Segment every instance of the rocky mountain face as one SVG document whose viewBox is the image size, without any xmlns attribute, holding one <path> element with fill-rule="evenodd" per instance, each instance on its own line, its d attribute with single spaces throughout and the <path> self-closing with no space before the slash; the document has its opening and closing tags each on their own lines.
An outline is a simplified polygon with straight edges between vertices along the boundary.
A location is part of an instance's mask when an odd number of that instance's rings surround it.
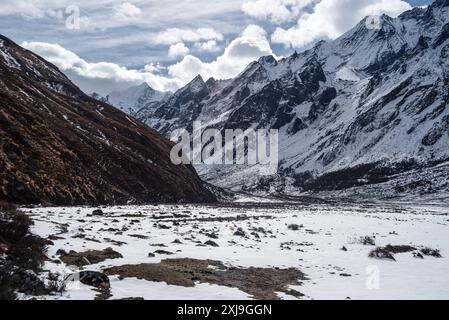
<svg viewBox="0 0 449 320">
<path fill-rule="evenodd" d="M 416 8 L 396 18 L 385 16 L 367 18 L 336 40 L 318 43 L 310 50 L 292 55 L 279 61 L 269 56 L 252 63 L 236 78 L 225 81 L 209 80 L 205 82 L 199 77 L 164 101 L 138 112 L 136 116 L 168 137 L 175 128 L 191 128 L 193 120 L 202 121 L 204 126 L 218 128 L 250 128 L 279 129 L 279 155 L 280 159 L 278 175 L 268 177 L 259 176 L 254 166 L 197 167 L 203 179 L 220 186 L 260 193 L 313 194 L 338 193 L 343 196 L 364 195 L 371 197 L 387 198 L 413 194 L 430 197 L 441 192 L 447 195 L 449 190 L 449 48 L 449 0 L 438 0 L 426 8 Z"/>
<path fill-rule="evenodd" d="M 189 166 L 176 166 L 171 163 L 169 154 L 173 144 L 142 123 L 111 106 L 87 96 L 54 66 L 31 52 L 20 47 L 5 37 L 0 37 L 0 200 L 21 204 L 36 204 L 43 203 L 60 205 L 144 203 L 157 202 L 203 202 L 214 201 L 215 197 L 204 188 L 194 169 Z"/>
<path fill-rule="evenodd" d="M 152 88 L 146 83 L 142 83 L 141 85 L 128 88 L 124 90 L 119 91 L 115 91 L 111 93 L 105 97 L 102 97 L 94 93 L 92 96 L 98 100 L 109 103 L 124 112 L 130 115 L 134 115 L 142 108 L 151 108 L 151 106 L 163 100 L 169 94 L 157 91 Z"/>
</svg>

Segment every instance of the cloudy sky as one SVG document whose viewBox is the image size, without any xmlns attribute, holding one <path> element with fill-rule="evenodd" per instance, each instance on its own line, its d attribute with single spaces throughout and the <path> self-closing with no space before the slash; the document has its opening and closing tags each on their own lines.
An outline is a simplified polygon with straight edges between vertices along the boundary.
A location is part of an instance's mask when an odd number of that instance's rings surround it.
<svg viewBox="0 0 449 320">
<path fill-rule="evenodd" d="M 1 0 L 0 11 L 0 33 L 10 38 L 19 44 L 41 55 L 59 67 L 86 92 L 96 92 L 106 94 L 113 90 L 126 88 L 147 81 L 154 89 L 174 91 L 200 73 L 206 79 L 212 76 L 221 79 L 234 77 L 252 61 L 264 55 L 272 54 L 277 57 L 286 56 L 294 50 L 302 51 L 318 40 L 336 38 L 354 25 L 365 16 L 386 13 L 394 17 L 413 6 L 428 4 L 431 0 L 226 0 L 219 1 L 203 0 L 129 0 L 125 1 L 109 0 Z"/>
</svg>

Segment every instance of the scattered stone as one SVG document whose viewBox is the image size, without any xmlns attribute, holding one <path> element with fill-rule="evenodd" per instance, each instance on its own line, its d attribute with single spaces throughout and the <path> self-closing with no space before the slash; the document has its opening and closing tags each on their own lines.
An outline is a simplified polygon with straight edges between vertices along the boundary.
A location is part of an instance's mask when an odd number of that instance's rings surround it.
<svg viewBox="0 0 449 320">
<path fill-rule="evenodd" d="M 294 231 L 298 231 L 302 226 L 296 224 L 292 224 L 288 226 L 288 229 Z"/>
<path fill-rule="evenodd" d="M 296 298 L 301 298 L 305 296 L 305 295 L 300 292 L 299 292 L 295 290 L 291 289 L 287 291 L 284 293 L 290 296 L 292 296 Z"/>
<path fill-rule="evenodd" d="M 398 246 L 388 245 L 385 247 L 379 247 L 374 250 L 370 252 L 369 257 L 374 258 L 390 260 L 395 261 L 394 254 L 410 252 L 416 251 L 417 249 L 411 246 L 407 245 L 400 245 Z"/>
<path fill-rule="evenodd" d="M 55 235 L 51 235 L 46 239 L 53 241 L 62 240 L 66 240 L 64 239 L 66 238 Z"/>
<path fill-rule="evenodd" d="M 93 211 L 92 214 L 94 216 L 104 216 L 104 212 L 100 209 L 97 209 Z"/>
<path fill-rule="evenodd" d="M 117 246 L 122 246 L 128 244 L 125 242 L 116 240 L 108 238 L 104 238 L 103 240 L 107 242 L 111 243 Z"/>
<path fill-rule="evenodd" d="M 236 236 L 245 237 L 246 235 L 246 234 L 242 228 L 238 228 L 236 232 L 235 231 L 234 236 Z"/>
<path fill-rule="evenodd" d="M 173 255 L 174 253 L 164 250 L 157 250 L 153 253 L 157 254 L 162 255 Z"/>
<path fill-rule="evenodd" d="M 131 237 L 143 240 L 149 239 L 149 237 L 144 235 L 134 234 L 130 234 L 132 235 L 128 235 Z"/>
<path fill-rule="evenodd" d="M 101 241 L 97 239 L 87 237 L 85 234 L 79 233 L 81 234 L 77 234 L 71 237 L 74 239 L 83 239 L 83 240 L 97 243 L 101 243 Z"/>
<path fill-rule="evenodd" d="M 109 279 L 107 275 L 103 273 L 94 271 L 82 271 L 80 272 L 72 275 L 70 279 L 75 279 L 79 278 L 79 281 L 84 284 L 90 286 L 98 288 L 102 286 L 110 287 L 110 283 Z"/>
<path fill-rule="evenodd" d="M 256 232 L 252 232 L 251 235 L 253 235 L 256 239 L 260 239 L 260 237 L 258 233 Z"/>
<path fill-rule="evenodd" d="M 413 255 L 415 258 L 424 259 L 424 256 L 419 252 L 413 252 Z"/>
<path fill-rule="evenodd" d="M 119 230 L 120 229 L 114 228 L 112 228 L 104 229 L 103 228 L 98 231 L 103 232 L 118 232 Z"/>
<path fill-rule="evenodd" d="M 442 256 L 439 250 L 435 249 L 427 248 L 425 248 L 420 250 L 421 253 L 426 256 L 430 256 L 438 258 L 441 258 Z"/>
<path fill-rule="evenodd" d="M 359 243 L 360 243 L 366 246 L 375 246 L 375 241 L 372 237 L 366 236 L 365 237 L 361 237 L 359 241 Z"/>
<path fill-rule="evenodd" d="M 219 246 L 218 244 L 211 240 L 207 241 L 203 244 L 205 245 L 215 247 L 219 247 Z"/>
<path fill-rule="evenodd" d="M 391 252 L 390 252 L 384 248 L 376 248 L 376 249 L 370 252 L 369 257 L 372 258 L 382 259 L 396 261 L 396 260 Z"/>
</svg>

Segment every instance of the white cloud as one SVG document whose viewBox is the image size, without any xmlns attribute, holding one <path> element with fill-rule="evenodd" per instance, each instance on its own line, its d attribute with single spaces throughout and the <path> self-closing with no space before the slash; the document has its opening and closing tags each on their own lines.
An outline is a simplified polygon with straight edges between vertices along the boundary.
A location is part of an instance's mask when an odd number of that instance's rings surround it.
<svg viewBox="0 0 449 320">
<path fill-rule="evenodd" d="M 166 69 L 159 63 L 151 63 L 146 65 L 145 64 L 144 71 L 157 74 L 155 73 L 160 73 L 164 70 Z"/>
<path fill-rule="evenodd" d="M 158 64 L 147 64 L 142 70 L 130 69 L 108 62 L 91 63 L 81 58 L 76 54 L 56 44 L 37 42 L 25 42 L 21 45 L 46 59 L 57 66 L 63 71 L 86 92 L 96 91 L 101 94 L 106 94 L 117 89 L 146 82 L 156 90 L 165 91 L 174 91 L 186 84 L 199 74 L 205 78 L 214 77 L 218 79 L 225 79 L 234 77 L 242 71 L 247 65 L 263 56 L 273 54 L 265 30 L 255 25 L 249 25 L 240 36 L 231 41 L 223 53 L 211 62 L 204 62 L 200 58 L 190 55 L 186 55 L 181 62 L 167 67 L 167 76 L 161 72 L 166 69 Z"/>
<path fill-rule="evenodd" d="M 252 0 L 244 2 L 242 6 L 242 10 L 248 15 L 256 18 L 263 19 L 268 19 L 275 23 L 281 24 L 292 20 L 298 17 L 302 10 L 312 3 L 320 0 Z"/>
<path fill-rule="evenodd" d="M 216 52 L 220 50 L 219 45 L 218 47 L 217 41 L 213 40 L 209 40 L 211 41 L 195 43 L 194 47 L 198 50 L 200 51 L 211 52 Z"/>
<path fill-rule="evenodd" d="M 27 20 L 48 18 L 53 19 L 57 19 L 59 20 L 63 18 L 63 10 L 56 4 L 57 0 L 52 0 L 47 2 L 40 0 L 40 1 L 10 0 L 2 0 L 0 14 L 0 16 L 15 15 L 19 15 Z"/>
<path fill-rule="evenodd" d="M 190 51 L 188 47 L 183 43 L 176 43 L 178 44 L 171 45 L 168 52 L 168 56 L 171 58 L 185 57 Z"/>
<path fill-rule="evenodd" d="M 171 28 L 157 34 L 153 40 L 157 44 L 163 44 L 170 45 L 182 42 L 198 42 L 203 41 L 214 40 L 223 41 L 223 35 L 211 28 L 199 28 L 195 30 L 190 29 Z"/>
<path fill-rule="evenodd" d="M 189 28 L 195 31 L 206 24 L 212 23 L 220 27 L 223 32 L 235 31 L 240 29 L 245 22 L 241 18 L 241 0 L 212 1 L 208 0 L 191 0 L 187 1 L 171 0 L 158 1 L 154 0 L 149 1 L 137 0 L 102 0 L 98 1 L 86 0 L 0 0 L 0 17 L 6 16 L 10 19 L 18 19 L 18 23 L 22 18 L 43 28 L 52 28 L 53 34 L 50 29 L 47 34 L 57 35 L 62 30 L 55 27 L 64 28 L 64 21 L 55 21 L 54 17 L 57 11 L 58 18 L 62 15 L 66 18 L 65 9 L 69 6 L 77 6 L 80 10 L 83 19 L 89 18 L 89 24 L 84 24 L 78 33 L 81 37 L 84 31 L 91 33 L 99 32 L 101 36 L 106 30 L 110 30 L 108 35 L 112 37 L 116 34 L 123 37 L 117 28 L 124 27 L 138 27 L 135 31 L 155 34 L 170 27 Z M 26 31 L 33 35 L 32 39 L 38 39 L 42 34 L 41 28 L 31 28 Z M 14 28 L 4 21 L 0 21 L 0 29 L 5 32 L 6 27 Z M 218 19 L 211 19 L 211 17 L 226 17 L 227 24 Z M 177 41 L 171 44 L 182 41 Z"/>
<path fill-rule="evenodd" d="M 282 44 L 288 47 L 300 48 L 320 39 L 325 38 L 335 39 L 355 25 L 366 16 L 372 15 L 387 14 L 391 16 L 396 16 L 405 11 L 411 8 L 410 4 L 401 0 L 321 0 L 314 8 L 311 13 L 305 13 L 301 14 L 296 25 L 292 28 L 286 29 L 278 27 L 273 34 L 271 38 L 272 42 Z"/>
<path fill-rule="evenodd" d="M 266 36 L 266 32 L 260 27 L 255 25 L 249 25 L 239 37 L 230 42 L 224 53 L 215 60 L 211 62 L 204 62 L 200 59 L 192 55 L 188 55 L 180 62 L 172 66 L 168 67 L 169 73 L 172 77 L 177 78 L 185 82 L 189 81 L 198 74 L 202 75 L 205 79 L 212 77 L 219 79 L 225 79 L 234 77 L 240 73 L 248 64 L 262 56 L 271 55 L 273 53 L 268 40 Z"/>
<path fill-rule="evenodd" d="M 155 69 L 158 65 L 148 65 L 142 70 L 128 69 L 113 63 L 106 62 L 90 63 L 81 58 L 74 53 L 56 44 L 52 44 L 39 42 L 25 42 L 20 45 L 32 51 L 48 60 L 70 76 L 75 79 L 78 85 L 87 92 L 96 91 L 103 94 L 108 93 L 115 88 L 121 88 L 146 82 L 156 90 L 167 91 L 177 90 L 183 83 L 178 79 L 165 77 L 155 74 Z"/>
<path fill-rule="evenodd" d="M 127 19 L 134 18 L 140 16 L 142 12 L 140 8 L 131 3 L 127 2 L 125 2 L 121 4 L 114 7 L 114 8 L 116 12 L 116 16 L 121 19 Z"/>
</svg>

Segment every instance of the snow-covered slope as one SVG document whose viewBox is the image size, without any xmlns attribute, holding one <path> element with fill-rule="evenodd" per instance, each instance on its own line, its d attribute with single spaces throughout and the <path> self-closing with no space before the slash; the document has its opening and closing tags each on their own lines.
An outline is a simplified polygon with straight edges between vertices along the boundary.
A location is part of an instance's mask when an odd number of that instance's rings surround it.
<svg viewBox="0 0 449 320">
<path fill-rule="evenodd" d="M 255 167 L 241 166 L 214 167 L 204 166 L 196 167 L 204 179 L 219 186 L 260 192 L 295 193 L 340 190 L 363 187 L 392 181 L 393 191 L 388 197 L 404 193 L 411 188 L 418 190 L 418 194 L 437 192 L 449 193 L 449 182 L 444 170 L 436 190 L 421 183 L 425 177 L 414 173 L 427 171 L 449 159 L 449 0 L 438 0 L 427 8 L 416 8 L 396 18 L 385 16 L 375 18 L 376 24 L 367 18 L 336 40 L 318 43 L 310 50 L 292 55 L 279 61 L 270 56 L 252 63 L 237 77 L 214 86 L 208 85 L 217 81 L 212 79 L 206 82 L 198 78 L 166 100 L 155 106 L 141 110 L 137 116 L 167 136 L 177 127 L 191 129 L 192 121 L 197 120 L 216 128 L 263 128 L 280 129 L 279 174 L 268 178 L 258 175 Z M 407 180 L 402 174 L 414 172 Z M 441 175 L 441 166 L 433 173 Z"/>
<path fill-rule="evenodd" d="M 138 86 L 134 86 L 121 91 L 115 91 L 111 93 L 105 98 L 106 102 L 131 115 L 135 115 L 140 109 L 145 107 L 148 108 L 164 99 L 166 97 L 166 93 L 160 92 L 153 89 L 146 83 L 142 83 L 142 84 Z"/>
<path fill-rule="evenodd" d="M 95 257 L 91 250 L 103 250 L 108 247 L 118 255 L 93 260 L 77 258 L 82 264 L 81 270 L 105 272 L 109 275 L 111 300 L 138 297 L 149 299 L 185 299 L 198 301 L 204 299 L 254 299 L 254 293 L 242 284 L 249 277 L 241 270 L 251 270 L 252 286 L 260 292 L 265 292 L 275 286 L 279 288 L 271 298 L 295 299 L 295 290 L 304 294 L 300 299 L 423 299 L 446 299 L 449 294 L 449 278 L 447 272 L 449 246 L 447 206 L 383 204 L 348 204 L 339 202 L 334 204 L 308 203 L 275 203 L 214 206 L 176 205 L 111 207 L 103 208 L 104 217 L 92 217 L 93 208 L 43 208 L 23 209 L 36 221 L 31 231 L 43 238 L 52 239 L 43 272 L 39 276 L 46 279 L 50 272 L 67 277 L 78 271 L 64 256 L 64 251 L 80 256 Z M 74 276 L 63 294 L 39 297 L 38 299 L 62 300 L 73 299 L 93 299 L 100 293 L 95 288 L 80 284 Z M 287 267 L 305 272 L 306 278 L 299 284 L 290 282 L 286 291 L 278 286 L 281 277 L 272 277 L 272 271 L 282 273 Z M 217 260 L 233 270 L 234 279 L 225 286 L 214 283 Z M 388 245 L 404 249 L 390 258 L 378 259 L 369 256 L 372 251 Z M 197 270 L 190 262 L 192 258 L 197 262 L 206 262 L 205 278 L 197 278 Z M 164 261 L 181 267 L 175 279 L 172 268 L 168 269 Z M 372 276 L 380 273 L 380 287 Z M 436 256 L 438 252 L 442 257 L 421 254 L 420 250 Z M 126 270 L 128 274 L 121 276 L 118 270 Z M 153 266 L 155 271 L 144 271 Z M 265 271 L 259 278 L 260 270 Z M 134 274 L 137 267 L 140 273 Z"/>
</svg>

